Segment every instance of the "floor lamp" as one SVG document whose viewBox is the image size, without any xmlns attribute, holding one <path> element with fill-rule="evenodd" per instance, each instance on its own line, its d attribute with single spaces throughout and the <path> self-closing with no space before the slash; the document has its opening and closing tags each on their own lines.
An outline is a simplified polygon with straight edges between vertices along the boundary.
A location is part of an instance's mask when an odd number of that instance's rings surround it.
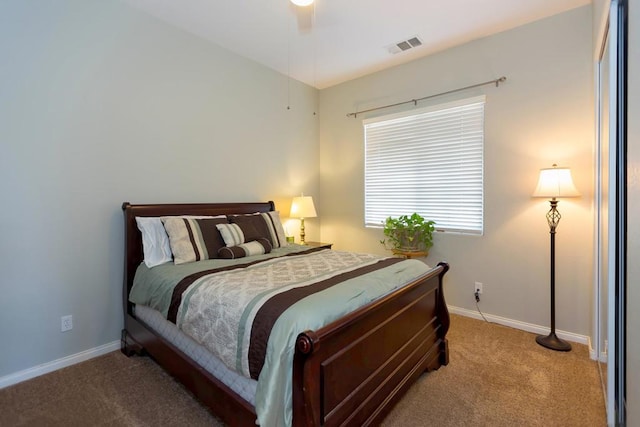
<svg viewBox="0 0 640 427">
<path fill-rule="evenodd" d="M 562 351 L 571 351 L 571 345 L 556 336 L 555 327 L 555 239 L 556 229 L 562 216 L 557 209 L 558 202 L 557 198 L 570 197 L 577 197 L 580 195 L 573 183 L 570 168 L 558 168 L 555 163 L 552 168 L 545 169 L 541 169 L 537 186 L 532 196 L 537 197 L 549 198 L 551 207 L 546 216 L 550 230 L 550 296 L 551 330 L 548 336 L 540 335 L 536 337 L 536 342 L 540 345 L 553 350 Z"/>
</svg>

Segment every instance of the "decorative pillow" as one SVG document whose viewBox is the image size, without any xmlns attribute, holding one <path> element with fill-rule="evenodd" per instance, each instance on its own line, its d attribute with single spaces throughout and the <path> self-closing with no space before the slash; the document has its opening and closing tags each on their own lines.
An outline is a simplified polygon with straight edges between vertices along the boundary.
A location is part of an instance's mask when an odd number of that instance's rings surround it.
<svg viewBox="0 0 640 427">
<path fill-rule="evenodd" d="M 272 247 L 267 238 L 260 238 L 259 239 L 235 246 L 227 247 L 222 247 L 218 252 L 219 258 L 231 259 L 240 258 L 248 256 L 257 255 L 268 253 L 271 251 Z"/>
<path fill-rule="evenodd" d="M 246 240 L 245 235 L 242 229 L 239 225 L 235 224 L 230 224 L 222 223 L 216 225 L 217 228 L 224 242 L 224 246 L 230 247 L 239 245 L 245 243 Z"/>
<path fill-rule="evenodd" d="M 164 227 L 160 218 L 156 217 L 136 217 L 137 226 L 141 233 L 143 245 L 144 263 L 150 268 L 172 261 L 172 256 L 169 239 Z"/>
<path fill-rule="evenodd" d="M 285 232 L 281 222 L 280 216 L 278 211 L 271 211 L 267 213 L 261 213 L 261 215 L 265 221 L 269 230 L 272 244 L 274 248 L 283 247 L 288 245 Z"/>
<path fill-rule="evenodd" d="M 246 215 L 233 215 L 229 216 L 229 222 L 239 225 L 245 235 L 245 241 L 255 240 L 259 238 L 265 238 L 269 240 L 273 248 L 279 248 L 287 245 L 285 234 L 277 211 L 272 211 L 268 213 L 258 213 Z"/>
<path fill-rule="evenodd" d="M 175 264 L 180 264 L 212 258 L 216 258 L 220 248 L 224 246 L 224 242 L 216 226 L 226 222 L 226 217 L 201 218 L 177 217 L 163 217 L 162 221 L 168 236 Z"/>
<path fill-rule="evenodd" d="M 253 241 L 259 238 L 267 238 L 271 244 L 270 234 L 264 219 L 258 214 L 251 214 L 249 215 L 233 215 L 228 217 L 230 223 L 238 225 L 241 229 L 245 236 L 245 242 Z"/>
</svg>

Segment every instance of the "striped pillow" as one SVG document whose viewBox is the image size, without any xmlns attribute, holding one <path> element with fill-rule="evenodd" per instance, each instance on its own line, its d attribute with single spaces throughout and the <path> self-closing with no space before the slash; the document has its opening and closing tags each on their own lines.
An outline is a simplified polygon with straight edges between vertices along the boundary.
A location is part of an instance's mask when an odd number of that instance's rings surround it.
<svg viewBox="0 0 640 427">
<path fill-rule="evenodd" d="M 265 221 L 269 230 L 272 244 L 274 248 L 283 247 L 287 246 L 288 244 L 278 211 L 271 211 L 267 213 L 261 213 L 261 215 Z"/>
<path fill-rule="evenodd" d="M 243 230 L 239 225 L 235 224 L 228 224 L 223 223 L 215 225 L 217 228 L 223 240 L 226 247 L 238 246 L 239 245 L 245 243 L 245 234 Z"/>
<path fill-rule="evenodd" d="M 260 238 L 256 240 L 235 246 L 227 247 L 223 247 L 219 249 L 218 254 L 219 258 L 232 259 L 255 255 L 259 255 L 271 252 L 272 247 L 267 238 Z"/>
<path fill-rule="evenodd" d="M 265 238 L 269 240 L 273 248 L 277 248 L 287 246 L 287 243 L 283 227 L 281 223 L 278 211 L 273 211 L 266 213 L 259 213 L 244 215 L 229 215 L 229 223 L 237 224 L 242 230 L 245 236 L 245 241 L 249 241 L 261 238 Z"/>
<path fill-rule="evenodd" d="M 226 217 L 221 216 L 211 218 L 163 217 L 162 221 L 167 232 L 175 264 L 181 264 L 213 258 L 216 258 L 220 248 L 224 246 L 224 242 L 216 226 L 216 225 L 227 222 Z"/>
</svg>

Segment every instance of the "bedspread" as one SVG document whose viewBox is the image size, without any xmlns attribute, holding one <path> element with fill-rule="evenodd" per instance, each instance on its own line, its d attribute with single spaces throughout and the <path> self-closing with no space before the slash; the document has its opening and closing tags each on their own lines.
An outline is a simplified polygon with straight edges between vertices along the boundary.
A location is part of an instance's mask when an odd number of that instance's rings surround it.
<svg viewBox="0 0 640 427">
<path fill-rule="evenodd" d="M 192 282 L 185 292 L 174 294 L 172 306 L 179 306 L 175 322 L 180 329 L 206 347 L 230 368 L 250 378 L 257 379 L 262 369 L 268 340 L 273 326 L 280 315 L 289 307 L 306 297 L 352 277 L 383 268 L 400 261 L 396 258 L 383 258 L 374 255 L 324 250 L 309 254 L 271 259 L 244 268 L 214 272 Z"/>
</svg>

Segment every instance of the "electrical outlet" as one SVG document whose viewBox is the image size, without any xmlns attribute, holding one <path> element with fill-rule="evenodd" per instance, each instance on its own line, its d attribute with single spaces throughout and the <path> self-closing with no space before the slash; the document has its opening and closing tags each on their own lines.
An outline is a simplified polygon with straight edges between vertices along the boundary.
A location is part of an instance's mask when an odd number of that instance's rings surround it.
<svg viewBox="0 0 640 427">
<path fill-rule="evenodd" d="M 61 332 L 65 332 L 71 330 L 73 327 L 73 320 L 72 315 L 61 316 Z"/>
<path fill-rule="evenodd" d="M 475 282 L 474 287 L 474 293 L 482 294 L 483 292 L 483 284 L 480 282 Z"/>
</svg>

